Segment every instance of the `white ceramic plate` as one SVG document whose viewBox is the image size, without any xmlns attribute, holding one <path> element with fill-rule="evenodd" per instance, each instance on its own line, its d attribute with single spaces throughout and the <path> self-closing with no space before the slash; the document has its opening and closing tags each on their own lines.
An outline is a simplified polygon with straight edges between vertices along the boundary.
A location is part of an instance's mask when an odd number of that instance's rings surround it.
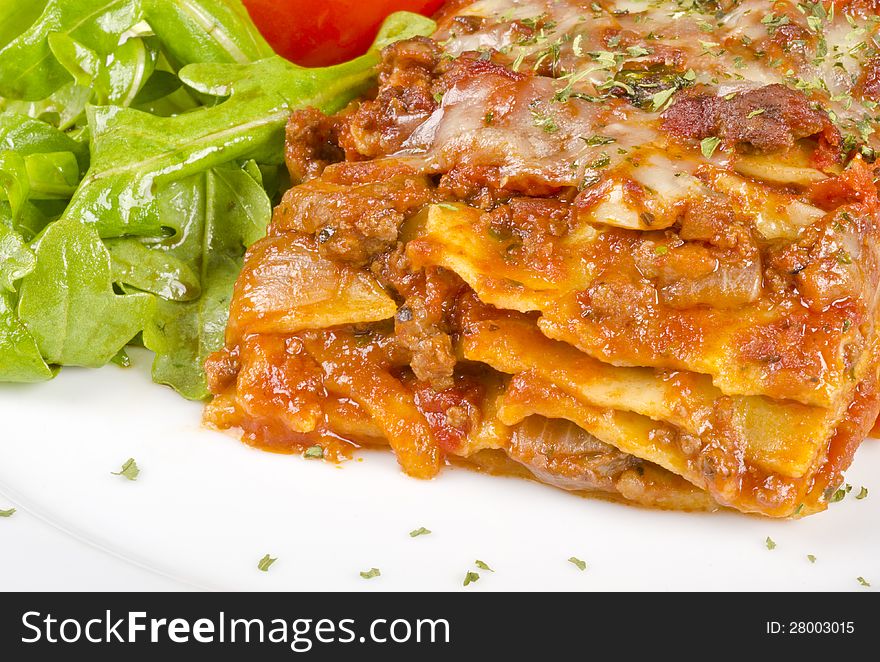
<svg viewBox="0 0 880 662">
<path fill-rule="evenodd" d="M 880 441 L 866 441 L 847 477 L 855 491 L 828 511 L 800 522 L 779 522 L 729 513 L 691 514 L 651 511 L 580 498 L 527 481 L 484 476 L 467 470 L 448 469 L 435 481 L 421 482 L 403 476 L 389 453 L 369 453 L 341 466 L 255 451 L 226 435 L 200 427 L 201 408 L 148 381 L 149 355 L 137 352 L 134 369 L 66 370 L 53 382 L 34 386 L 0 386 L 0 508 L 18 507 L 15 517 L 0 520 L 0 588 L 74 590 L 89 588 L 111 589 L 354 590 L 878 590 L 880 577 Z M 135 483 L 110 474 L 133 456 L 143 472 Z M 462 580 L 478 558 L 493 567 L 475 584 L 463 589 Z M 279 559 L 267 574 L 257 571 L 257 561 L 267 553 Z M 358 572 L 380 567 L 381 577 L 364 581 Z M 584 573 L 567 561 L 572 555 L 589 563 Z M 434 533 L 411 539 L 409 532 L 424 525 Z M 863 484 L 871 493 L 865 500 L 853 498 Z M 873 583 L 872 589 L 859 586 L 859 575 Z M 771 552 L 765 545 L 768 536 L 777 544 Z"/>
</svg>

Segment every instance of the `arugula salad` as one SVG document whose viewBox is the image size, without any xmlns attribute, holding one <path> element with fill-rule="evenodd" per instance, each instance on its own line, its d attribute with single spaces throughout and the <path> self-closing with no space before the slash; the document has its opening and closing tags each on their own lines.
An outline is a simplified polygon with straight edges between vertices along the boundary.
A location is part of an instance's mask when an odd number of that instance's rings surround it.
<svg viewBox="0 0 880 662">
<path fill-rule="evenodd" d="M 153 379 L 192 399 L 206 398 L 203 359 L 222 345 L 230 296 L 247 247 L 264 235 L 275 200 L 285 187 L 283 160 L 284 127 L 292 109 L 309 105 L 334 113 L 372 85 L 379 49 L 394 41 L 433 31 L 431 20 L 404 12 L 389 17 L 370 53 L 345 64 L 319 69 L 301 68 L 274 54 L 237 0 L 0 0 L 0 382 L 36 382 L 52 378 L 62 366 L 100 367 L 111 362 L 127 366 L 126 346 L 141 345 L 154 352 Z"/>
</svg>

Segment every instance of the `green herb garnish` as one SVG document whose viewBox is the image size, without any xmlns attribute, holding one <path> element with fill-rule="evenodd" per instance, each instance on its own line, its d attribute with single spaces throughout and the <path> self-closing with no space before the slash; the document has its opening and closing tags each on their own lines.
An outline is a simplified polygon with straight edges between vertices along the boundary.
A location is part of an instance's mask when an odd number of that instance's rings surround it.
<svg viewBox="0 0 880 662">
<path fill-rule="evenodd" d="M 112 472 L 112 475 L 120 476 L 125 478 L 130 481 L 136 481 L 140 473 L 140 469 L 134 459 L 130 457 L 122 466 L 121 471 L 117 472 Z"/>
<path fill-rule="evenodd" d="M 263 572 L 268 572 L 269 568 L 277 561 L 277 558 L 274 558 L 267 554 L 258 562 L 257 569 Z"/>
<path fill-rule="evenodd" d="M 769 537 L 767 537 L 765 541 L 766 548 L 769 550 L 774 550 L 777 546 L 775 542 Z"/>
<path fill-rule="evenodd" d="M 374 567 L 367 571 L 363 571 L 359 573 L 362 578 L 367 580 L 375 578 L 381 576 L 381 571 L 377 568 Z"/>
<path fill-rule="evenodd" d="M 671 99 L 673 95 L 677 90 L 673 87 L 656 93 L 651 96 L 651 110 L 654 112 L 658 112 L 664 109 Z"/>
<path fill-rule="evenodd" d="M 586 562 L 576 557 L 571 557 L 567 560 L 577 567 L 581 571 L 585 571 L 587 566 Z"/>
<path fill-rule="evenodd" d="M 700 144 L 701 153 L 705 158 L 710 159 L 720 144 L 721 143 L 721 139 L 717 137 L 707 137 L 702 140 Z"/>
<path fill-rule="evenodd" d="M 537 110 L 539 109 L 532 109 L 531 112 L 535 126 L 540 128 L 545 132 L 549 134 L 555 133 L 559 131 L 559 127 L 551 114 Z"/>
<path fill-rule="evenodd" d="M 842 501 L 845 497 L 848 491 L 842 487 L 833 492 L 833 493 L 829 499 L 829 503 L 836 503 Z"/>
<path fill-rule="evenodd" d="M 432 533 L 432 531 L 424 527 L 419 528 L 414 530 L 409 533 L 409 536 L 413 538 L 418 537 L 424 535 L 428 535 Z"/>
<path fill-rule="evenodd" d="M 465 587 L 471 584 L 476 582 L 480 579 L 480 575 L 475 572 L 467 572 L 464 579 L 463 584 Z"/>
<path fill-rule="evenodd" d="M 611 137 L 599 135 L 595 135 L 587 138 L 582 138 L 587 145 L 592 146 L 600 146 L 615 143 L 616 139 Z"/>
</svg>

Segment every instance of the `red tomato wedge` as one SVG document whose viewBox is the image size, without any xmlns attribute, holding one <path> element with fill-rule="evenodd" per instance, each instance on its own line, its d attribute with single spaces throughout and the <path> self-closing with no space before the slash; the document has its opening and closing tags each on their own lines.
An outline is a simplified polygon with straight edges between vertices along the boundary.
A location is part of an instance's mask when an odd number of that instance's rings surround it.
<svg viewBox="0 0 880 662">
<path fill-rule="evenodd" d="M 244 0 L 245 5 L 261 32 L 279 54 L 302 66 L 325 66 L 345 61 L 361 55 L 369 48 L 383 20 L 392 12 L 404 10 L 430 15 L 439 9 L 444 0 Z"/>
</svg>

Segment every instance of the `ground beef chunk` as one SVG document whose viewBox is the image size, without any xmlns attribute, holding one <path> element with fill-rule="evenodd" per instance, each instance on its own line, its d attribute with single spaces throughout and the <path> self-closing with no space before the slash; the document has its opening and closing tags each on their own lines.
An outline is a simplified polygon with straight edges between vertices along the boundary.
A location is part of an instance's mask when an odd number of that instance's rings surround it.
<svg viewBox="0 0 880 662">
<path fill-rule="evenodd" d="M 865 278 L 860 272 L 859 265 L 864 262 L 862 254 L 867 249 L 861 238 L 865 233 L 859 224 L 866 221 L 845 212 L 837 215 L 831 215 L 807 228 L 796 241 L 784 247 L 769 250 L 769 265 L 781 276 L 792 280 L 804 302 L 813 311 L 820 312 L 835 303 L 845 300 L 861 301 L 865 294 Z"/>
<path fill-rule="evenodd" d="M 441 197 L 464 201 L 472 206 L 490 210 L 499 204 L 509 201 L 514 193 L 504 189 L 499 189 L 497 184 L 502 178 L 497 167 L 491 166 L 464 166 L 454 168 L 447 173 L 443 174 L 438 185 L 438 193 Z"/>
<path fill-rule="evenodd" d="M 433 267 L 416 271 L 412 269 L 402 244 L 395 249 L 382 255 L 371 266 L 371 270 L 385 287 L 393 291 L 403 302 L 395 318 L 395 340 L 404 354 L 408 354 L 408 361 L 417 379 L 441 390 L 450 387 L 456 362 L 451 335 L 455 330 L 458 304 L 467 287 L 457 275 L 443 268 Z"/>
<path fill-rule="evenodd" d="M 388 155 L 398 151 L 412 132 L 428 118 L 437 107 L 434 85 L 434 71 L 440 60 L 440 47 L 429 38 L 421 37 L 396 43 L 383 50 L 379 81 L 379 91 L 375 99 L 363 103 L 354 111 L 342 141 L 349 158 L 372 158 Z"/>
<path fill-rule="evenodd" d="M 393 161 L 376 161 L 372 162 L 347 162 L 329 166 L 322 177 L 288 190 L 274 214 L 270 233 L 276 235 L 290 231 L 314 235 L 321 254 L 328 258 L 363 266 L 377 255 L 393 247 L 397 240 L 400 226 L 409 215 L 417 211 L 432 199 L 432 189 L 429 180 L 409 167 Z"/>
<path fill-rule="evenodd" d="M 648 280 L 632 278 L 606 270 L 585 290 L 577 295 L 578 301 L 583 311 L 584 316 L 617 332 L 635 331 L 642 317 L 654 308 L 657 300 L 657 292 Z"/>
<path fill-rule="evenodd" d="M 330 117 L 313 108 L 306 108 L 293 111 L 286 128 L 286 161 L 293 185 L 318 177 L 327 166 L 344 160 L 345 154 L 339 145 L 339 131 L 343 120 L 342 116 Z"/>
<path fill-rule="evenodd" d="M 822 134 L 830 140 L 837 133 L 826 113 L 813 108 L 804 94 L 779 84 L 774 84 L 737 94 L 729 98 L 700 93 L 684 94 L 663 114 L 663 129 L 675 137 L 700 140 L 710 137 L 718 137 L 740 145 L 748 145 L 759 151 L 771 152 L 790 147 L 796 139 Z"/>
<path fill-rule="evenodd" d="M 690 199 L 686 205 L 680 221 L 678 234 L 680 238 L 686 241 L 698 241 L 727 250 L 737 249 L 743 257 L 750 257 L 757 249 L 749 222 L 745 219 L 741 219 L 734 211 L 730 202 L 720 195 Z"/>
<path fill-rule="evenodd" d="M 556 247 L 552 239 L 558 239 L 569 233 L 571 222 L 571 212 L 569 206 L 562 202 L 544 199 L 520 197 L 512 200 L 509 204 L 497 207 L 485 217 L 490 237 L 506 246 L 508 256 L 532 264 L 551 264 Z"/>
</svg>

